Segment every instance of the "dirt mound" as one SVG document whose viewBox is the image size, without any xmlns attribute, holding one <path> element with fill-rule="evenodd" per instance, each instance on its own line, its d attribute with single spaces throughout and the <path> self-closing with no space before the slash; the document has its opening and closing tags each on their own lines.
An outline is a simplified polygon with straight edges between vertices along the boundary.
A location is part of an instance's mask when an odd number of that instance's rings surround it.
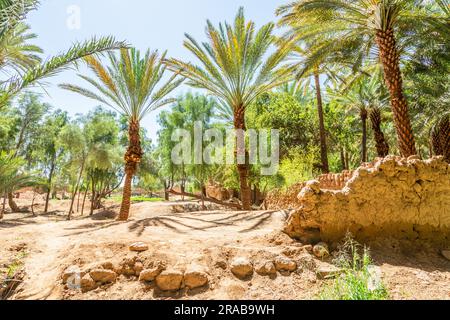
<svg viewBox="0 0 450 320">
<path fill-rule="evenodd" d="M 364 240 L 375 238 L 381 236 L 389 236 L 402 239 L 414 240 L 418 239 L 443 244 L 450 244 L 450 165 L 438 157 L 423 161 L 416 157 L 404 158 L 389 156 L 384 159 L 378 159 L 372 163 L 358 168 L 342 190 L 330 190 L 322 189 L 319 181 L 309 181 L 298 195 L 297 200 L 300 206 L 289 216 L 285 232 L 291 236 L 306 241 L 317 241 L 321 239 L 327 241 L 335 241 L 341 239 L 349 231 L 359 239 Z"/>
</svg>

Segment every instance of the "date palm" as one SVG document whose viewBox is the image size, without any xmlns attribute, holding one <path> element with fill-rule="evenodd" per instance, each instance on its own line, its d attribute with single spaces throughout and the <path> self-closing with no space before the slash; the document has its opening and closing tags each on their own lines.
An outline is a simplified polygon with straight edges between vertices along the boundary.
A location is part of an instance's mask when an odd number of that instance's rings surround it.
<svg viewBox="0 0 450 320">
<path fill-rule="evenodd" d="M 291 71 L 280 64 L 289 52 L 289 45 L 280 46 L 272 54 L 268 55 L 269 48 L 276 42 L 273 34 L 274 24 L 269 23 L 256 30 L 253 22 L 245 20 L 243 8 L 240 8 L 235 18 L 233 26 L 227 23 L 221 24 L 216 28 L 209 20 L 207 23 L 206 34 L 208 38 L 208 42 L 199 43 L 187 34 L 184 46 L 201 62 L 196 65 L 175 59 L 166 60 L 169 69 L 178 72 L 190 80 L 189 85 L 207 90 L 211 94 L 220 100 L 221 104 L 228 106 L 232 110 L 234 128 L 246 130 L 245 115 L 246 108 L 263 93 L 289 80 Z M 239 174 L 242 206 L 246 210 L 251 209 L 251 191 L 248 180 L 249 174 L 248 154 L 245 146 L 236 148 L 239 155 L 245 154 L 246 162 L 237 164 L 237 170 Z"/>
<path fill-rule="evenodd" d="M 90 40 L 80 43 L 76 43 L 68 50 L 43 62 L 34 54 L 41 52 L 40 48 L 27 43 L 27 41 L 35 37 L 33 34 L 28 33 L 28 29 L 24 24 L 27 14 L 31 11 L 36 9 L 39 3 L 37 0 L 0 0 L 0 72 L 8 73 L 8 77 L 0 83 L 0 109 L 4 107 L 10 100 L 25 89 L 38 84 L 44 79 L 55 75 L 59 72 L 71 66 L 82 58 L 106 51 L 126 47 L 126 43 L 117 41 L 112 37 L 93 38 Z M 14 71 L 12 74 L 9 73 L 10 69 Z"/>
<path fill-rule="evenodd" d="M 166 74 L 166 68 L 162 62 L 165 57 L 165 52 L 161 57 L 157 51 L 152 52 L 148 51 L 142 56 L 137 49 L 120 49 L 120 55 L 108 53 L 109 64 L 104 64 L 99 60 L 92 56 L 85 58 L 85 62 L 95 75 L 96 79 L 80 74 L 79 76 L 93 87 L 94 91 L 70 84 L 62 84 L 61 87 L 98 101 L 110 107 L 128 118 L 128 148 L 125 154 L 125 179 L 122 202 L 120 211 L 119 220 L 127 220 L 129 215 L 132 180 L 143 155 L 140 138 L 140 121 L 151 111 L 175 101 L 175 99 L 167 98 L 170 93 L 181 84 L 184 79 L 177 78 L 177 74 L 172 75 L 166 82 L 161 81 Z"/>
<path fill-rule="evenodd" d="M 372 56 L 372 52 L 377 52 L 384 71 L 384 79 L 390 94 L 390 102 L 393 113 L 400 151 L 403 156 L 416 155 L 415 141 L 408 110 L 408 104 L 403 92 L 403 80 L 400 65 L 400 54 L 409 46 L 413 46 L 415 38 L 428 32 L 433 34 L 442 41 L 448 40 L 448 33 L 449 27 L 445 16 L 429 9 L 437 9 L 429 6 L 429 1 L 394 0 L 299 0 L 278 9 L 278 13 L 282 15 L 281 22 L 292 26 L 298 40 L 302 39 L 314 43 L 307 62 L 312 65 L 317 61 L 322 61 L 323 57 L 328 55 L 341 56 L 344 60 L 348 54 L 355 56 L 355 65 L 360 64 Z"/>
<path fill-rule="evenodd" d="M 350 111 L 357 112 L 360 118 L 361 122 L 362 139 L 361 144 L 361 162 L 367 162 L 367 121 L 370 119 L 374 133 L 377 151 L 378 155 L 383 157 L 387 155 L 389 148 L 381 130 L 381 109 L 388 101 L 388 97 L 382 88 L 379 74 L 375 73 L 371 78 L 365 77 L 359 77 L 357 81 L 353 82 L 351 86 L 336 94 L 332 94 L 338 102 L 348 107 Z"/>
</svg>

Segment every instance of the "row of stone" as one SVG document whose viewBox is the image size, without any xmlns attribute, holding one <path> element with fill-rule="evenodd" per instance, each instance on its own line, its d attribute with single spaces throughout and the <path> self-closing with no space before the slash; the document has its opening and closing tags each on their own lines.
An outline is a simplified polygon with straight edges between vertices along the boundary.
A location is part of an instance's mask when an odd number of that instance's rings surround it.
<svg viewBox="0 0 450 320">
<path fill-rule="evenodd" d="M 174 269 L 167 270 L 164 263 L 157 262 L 155 267 L 144 269 L 140 263 L 135 263 L 132 269 L 122 267 L 130 262 L 125 261 L 120 268 L 115 268 L 111 263 L 107 262 L 91 270 L 81 271 L 79 267 L 75 265 L 70 267 L 65 270 L 62 276 L 63 283 L 73 288 L 80 288 L 84 292 L 93 290 L 103 285 L 115 283 L 119 274 L 127 276 L 139 276 L 139 281 L 146 282 L 154 281 L 157 287 L 164 291 L 175 291 L 185 287 L 193 289 L 208 285 L 208 275 L 200 266 L 194 265 L 189 266 L 185 271 Z"/>
</svg>

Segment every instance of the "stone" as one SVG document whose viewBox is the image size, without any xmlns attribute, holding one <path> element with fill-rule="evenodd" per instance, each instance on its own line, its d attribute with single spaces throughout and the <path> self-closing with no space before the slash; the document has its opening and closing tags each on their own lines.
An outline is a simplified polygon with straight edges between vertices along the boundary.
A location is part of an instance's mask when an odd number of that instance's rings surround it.
<svg viewBox="0 0 450 320">
<path fill-rule="evenodd" d="M 89 274 L 94 281 L 102 283 L 102 284 L 107 283 L 111 283 L 115 282 L 117 278 L 117 274 L 114 271 L 105 269 L 93 269 L 95 270 L 91 270 Z"/>
<path fill-rule="evenodd" d="M 258 274 L 266 276 L 266 275 L 271 276 L 275 275 L 277 271 L 275 266 L 273 262 L 271 261 L 264 261 L 259 263 L 258 263 L 256 267 L 256 271 Z"/>
<path fill-rule="evenodd" d="M 139 276 L 142 271 L 143 269 L 144 271 L 144 266 L 142 262 L 136 262 L 134 266 L 133 267 L 134 272 L 135 270 L 135 275 L 138 276 Z"/>
<path fill-rule="evenodd" d="M 329 248 L 327 244 L 323 242 L 320 242 L 313 247 L 313 252 L 315 256 L 322 259 L 327 257 L 330 255 L 329 250 Z"/>
<path fill-rule="evenodd" d="M 147 251 L 149 248 L 147 244 L 143 242 L 135 242 L 129 246 L 129 249 L 130 251 L 139 252 Z"/>
<path fill-rule="evenodd" d="M 107 262 L 103 262 L 101 265 L 102 268 L 105 269 L 110 270 L 114 270 L 115 268 L 112 262 L 106 261 Z"/>
<path fill-rule="evenodd" d="M 227 264 L 226 261 L 222 260 L 220 260 L 216 262 L 215 265 L 215 266 L 224 270 L 228 269 L 227 268 Z"/>
<path fill-rule="evenodd" d="M 285 271 L 292 272 L 296 270 L 297 269 L 297 265 L 296 262 L 288 258 L 283 256 L 276 257 L 274 263 L 276 270 L 281 271 Z"/>
<path fill-rule="evenodd" d="M 442 250 L 441 252 L 442 256 L 446 258 L 448 260 L 450 260 L 450 250 Z"/>
<path fill-rule="evenodd" d="M 68 280 L 74 277 L 78 277 L 78 275 L 81 279 L 83 277 L 85 273 L 81 271 L 79 267 L 76 265 L 71 265 L 73 266 L 69 266 L 63 273 L 62 277 L 62 281 L 65 285 L 66 284 Z"/>
<path fill-rule="evenodd" d="M 230 266 L 231 270 L 232 273 L 237 277 L 242 279 L 251 276 L 253 273 L 253 266 L 249 259 L 248 259 L 244 257 L 238 257 L 233 260 Z"/>
<path fill-rule="evenodd" d="M 82 292 L 87 292 L 95 289 L 99 286 L 97 284 L 92 278 L 89 274 L 87 274 L 83 276 L 80 283 Z"/>
<path fill-rule="evenodd" d="M 300 267 L 307 270 L 313 271 L 317 269 L 316 261 L 312 255 L 308 253 L 304 253 L 299 256 L 298 256 L 296 260 L 298 267 Z"/>
<path fill-rule="evenodd" d="M 139 281 L 154 281 L 155 279 L 164 269 L 162 266 L 158 265 L 158 266 L 151 268 L 142 270 L 140 273 L 139 277 Z"/>
<path fill-rule="evenodd" d="M 202 287 L 208 284 L 208 282 L 209 282 L 207 273 L 201 267 L 197 266 L 190 266 L 186 271 L 184 275 L 184 282 L 186 286 L 190 289 L 193 289 Z"/>
<path fill-rule="evenodd" d="M 342 270 L 333 265 L 329 264 L 323 264 L 319 266 L 316 271 L 316 274 L 319 279 L 329 279 L 337 277 L 342 271 Z"/>
<path fill-rule="evenodd" d="M 179 270 L 166 270 L 162 272 L 156 277 L 156 283 L 157 287 L 163 291 L 176 291 L 180 289 L 181 289 L 183 281 L 183 272 Z"/>
</svg>

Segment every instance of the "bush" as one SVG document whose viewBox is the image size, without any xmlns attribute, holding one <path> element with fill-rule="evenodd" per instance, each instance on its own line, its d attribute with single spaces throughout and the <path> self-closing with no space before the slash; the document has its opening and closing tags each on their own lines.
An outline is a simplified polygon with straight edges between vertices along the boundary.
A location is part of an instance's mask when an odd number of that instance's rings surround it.
<svg viewBox="0 0 450 320">
<path fill-rule="evenodd" d="M 372 264 L 372 260 L 370 256 L 369 251 L 366 247 L 363 247 L 355 241 L 348 235 L 343 245 L 339 248 L 338 255 L 334 262 L 342 271 L 341 275 L 330 284 L 326 286 L 318 297 L 323 300 L 384 300 L 389 298 L 388 292 L 381 280 L 381 275 L 377 273 L 377 269 Z"/>
</svg>

